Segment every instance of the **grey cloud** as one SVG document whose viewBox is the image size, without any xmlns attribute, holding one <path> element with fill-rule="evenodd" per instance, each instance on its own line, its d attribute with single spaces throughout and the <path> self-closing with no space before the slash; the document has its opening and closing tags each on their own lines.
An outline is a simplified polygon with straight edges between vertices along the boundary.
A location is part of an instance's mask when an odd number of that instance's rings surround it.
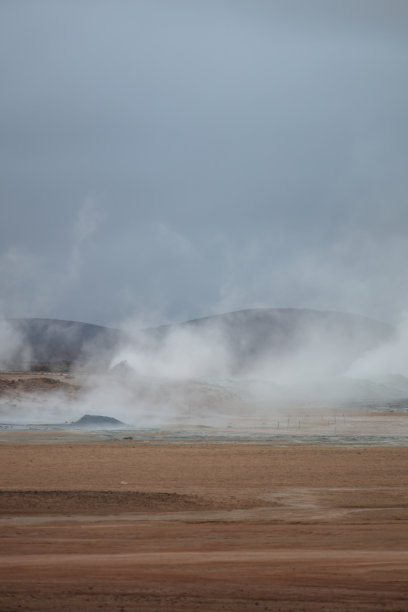
<svg viewBox="0 0 408 612">
<path fill-rule="evenodd" d="M 408 10 L 405 2 L 379 0 L 354 2 L 175 1 L 2 3 L 0 68 L 4 85 L 0 101 L 1 142 L 0 149 L 2 223 L 0 233 L 2 262 L 13 248 L 44 262 L 25 294 L 32 297 L 59 274 L 63 278 L 73 247 L 77 213 L 86 194 L 91 194 L 105 219 L 82 252 L 79 278 L 38 314 L 106 323 L 136 311 L 155 309 L 168 318 L 185 318 L 217 310 L 228 304 L 231 309 L 254 305 L 333 307 L 391 319 L 406 305 L 404 261 L 408 254 L 404 239 L 408 220 L 406 201 L 408 148 L 407 127 Z M 3 294 L 3 309 L 11 308 Z"/>
</svg>

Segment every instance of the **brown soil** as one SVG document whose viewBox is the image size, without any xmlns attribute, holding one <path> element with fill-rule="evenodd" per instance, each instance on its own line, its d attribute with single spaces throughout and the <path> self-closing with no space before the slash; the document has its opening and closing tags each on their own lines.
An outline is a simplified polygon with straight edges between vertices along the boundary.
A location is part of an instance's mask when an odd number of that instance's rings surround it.
<svg viewBox="0 0 408 612">
<path fill-rule="evenodd" d="M 80 386 L 73 376 L 66 374 L 61 374 L 23 371 L 21 372 L 0 372 L 0 396 L 13 397 L 13 399 L 20 399 L 24 394 L 41 393 L 46 393 L 60 391 L 69 395 L 73 395 L 79 390 Z"/>
<path fill-rule="evenodd" d="M 344 611 L 408 610 L 408 447 L 329 447 L 228 444 L 157 444 L 123 440 L 81 442 L 67 436 L 58 444 L 52 436 L 48 443 L 39 443 L 32 431 L 19 435 L 20 442 L 0 443 L 0 610 L 55 610 L 220 611 L 263 610 Z"/>
</svg>

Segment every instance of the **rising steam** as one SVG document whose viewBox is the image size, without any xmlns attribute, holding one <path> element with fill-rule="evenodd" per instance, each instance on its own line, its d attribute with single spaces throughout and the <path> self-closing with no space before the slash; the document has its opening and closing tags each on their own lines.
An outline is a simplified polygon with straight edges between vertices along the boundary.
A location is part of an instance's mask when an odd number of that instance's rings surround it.
<svg viewBox="0 0 408 612">
<path fill-rule="evenodd" d="M 341 314 L 285 309 L 244 311 L 190 322 L 185 324 L 141 329 L 138 325 L 122 334 L 110 359 L 101 360 L 100 344 L 87 344 L 87 360 L 78 363 L 74 374 L 82 389 L 74 396 L 69 397 L 63 393 L 21 398 L 18 410 L 3 400 L 2 412 L 10 421 L 17 418 L 41 422 L 72 421 L 87 413 L 112 416 L 137 427 L 165 427 L 171 424 L 204 425 L 218 425 L 236 419 L 261 418 L 267 421 L 305 409 L 354 410 L 358 405 L 378 406 L 408 398 L 407 335 L 406 317 L 395 332 L 385 325 L 365 318 Z M 5 322 L 2 328 L 2 358 L 18 354 L 26 355 L 22 338 Z"/>
</svg>

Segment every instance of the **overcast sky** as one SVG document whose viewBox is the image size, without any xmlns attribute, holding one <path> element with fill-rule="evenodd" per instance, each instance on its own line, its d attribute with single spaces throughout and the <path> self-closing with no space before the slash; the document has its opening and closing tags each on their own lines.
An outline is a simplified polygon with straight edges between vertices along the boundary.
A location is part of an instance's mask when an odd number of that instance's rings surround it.
<svg viewBox="0 0 408 612">
<path fill-rule="evenodd" d="M 160 321 L 177 320 L 254 306 L 326 308 L 356 312 L 392 321 L 408 306 L 408 8 L 407 0 L 56 0 L 2 0 L 0 6 L 0 312 L 6 316 L 56 317 L 112 325 L 127 317 L 153 315 Z"/>
</svg>

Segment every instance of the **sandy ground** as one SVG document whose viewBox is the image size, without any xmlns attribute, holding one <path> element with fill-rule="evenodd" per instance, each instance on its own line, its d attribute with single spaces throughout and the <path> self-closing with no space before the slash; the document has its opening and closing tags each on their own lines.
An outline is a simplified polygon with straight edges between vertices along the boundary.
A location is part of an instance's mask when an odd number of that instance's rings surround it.
<svg viewBox="0 0 408 612">
<path fill-rule="evenodd" d="M 205 438 L 189 438 L 185 431 L 136 435 L 128 432 L 104 433 L 41 429 L 0 430 L 0 610 L 11 610 L 113 610 L 202 612 L 254 610 L 293 611 L 408 611 L 408 446 L 401 441 L 407 431 L 408 415 L 356 414 L 347 417 L 328 415 L 276 423 L 271 428 L 272 440 L 256 440 L 257 424 L 247 441 L 230 436 L 227 444 L 207 433 Z M 0 373 L 0 396 L 18 398 L 27 393 L 62 391 L 71 395 L 78 391 L 77 381 L 66 375 Z M 289 440 L 302 427 L 305 433 L 325 434 L 319 444 Z M 374 435 L 372 440 L 335 442 L 337 433 Z M 288 440 L 275 436 L 279 432 L 289 436 Z"/>
<path fill-rule="evenodd" d="M 329 447 L 232 444 L 192 444 L 140 443 L 130 440 L 78 442 L 76 437 L 59 442 L 39 443 L 32 432 L 27 432 L 23 441 L 0 444 L 1 467 L 0 522 L 0 610 L 214 610 L 335 610 L 408 610 L 408 447 Z"/>
</svg>

